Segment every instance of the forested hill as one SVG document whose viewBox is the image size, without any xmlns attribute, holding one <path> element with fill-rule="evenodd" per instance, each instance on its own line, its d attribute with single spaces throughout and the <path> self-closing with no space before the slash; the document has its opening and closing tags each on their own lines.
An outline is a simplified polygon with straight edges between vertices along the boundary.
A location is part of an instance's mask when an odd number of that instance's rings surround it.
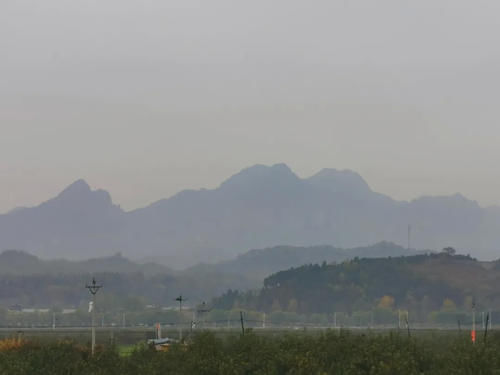
<svg viewBox="0 0 500 375">
<path fill-rule="evenodd" d="M 429 312 L 446 308 L 469 309 L 473 298 L 478 305 L 487 308 L 500 308 L 500 291 L 497 284 L 500 279 L 500 267 L 498 262 L 480 262 L 467 256 L 453 256 L 446 254 L 429 254 L 406 257 L 371 259 L 356 259 L 338 264 L 306 265 L 279 272 L 265 279 L 263 288 L 257 295 L 243 294 L 230 292 L 215 301 L 218 306 L 245 305 L 253 309 L 268 311 L 285 311 L 301 313 L 331 313 L 335 311 L 351 312 L 356 311 L 367 311 L 378 307 L 390 309 L 400 308 L 424 315 Z"/>
</svg>

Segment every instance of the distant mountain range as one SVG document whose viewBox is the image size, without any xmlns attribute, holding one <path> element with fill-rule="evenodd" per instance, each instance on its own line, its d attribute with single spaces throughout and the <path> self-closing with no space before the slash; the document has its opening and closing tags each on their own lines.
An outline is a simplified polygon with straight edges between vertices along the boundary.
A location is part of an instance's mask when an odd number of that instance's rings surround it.
<svg viewBox="0 0 500 375">
<path fill-rule="evenodd" d="M 372 191 L 366 182 L 356 172 L 324 169 L 310 178 L 300 179 L 284 163 L 271 166 L 257 165 L 246 169 L 224 181 L 217 189 L 187 190 L 143 208 L 128 212 L 113 204 L 109 193 L 102 190 L 92 191 L 83 179 L 75 182 L 54 198 L 36 207 L 18 209 L 0 216 L 0 249 L 23 249 L 45 258 L 62 257 L 76 259 L 108 255 L 120 252 L 135 259 L 146 257 L 160 259 L 170 267 L 178 268 L 191 266 L 200 262 L 214 263 L 232 258 L 248 249 L 270 247 L 280 245 L 309 246 L 313 244 L 330 244 L 337 247 L 357 247 L 385 240 L 406 245 L 408 223 L 412 228 L 412 247 L 436 249 L 452 245 L 460 252 L 487 259 L 496 258 L 500 235 L 500 207 L 484 208 L 458 194 L 444 197 L 423 197 L 410 202 L 393 200 L 389 197 Z"/>
</svg>

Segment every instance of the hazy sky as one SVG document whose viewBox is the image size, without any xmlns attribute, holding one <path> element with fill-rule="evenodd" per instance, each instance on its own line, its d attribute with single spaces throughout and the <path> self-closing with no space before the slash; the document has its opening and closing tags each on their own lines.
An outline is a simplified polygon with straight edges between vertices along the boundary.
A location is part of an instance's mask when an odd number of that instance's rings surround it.
<svg viewBox="0 0 500 375">
<path fill-rule="evenodd" d="M 213 187 L 232 174 L 251 164 L 285 162 L 302 177 L 311 175 L 323 167 L 348 168 L 359 172 L 374 189 L 400 199 L 410 199 L 425 194 L 446 194 L 460 192 L 484 205 L 500 204 L 500 182 L 498 166 L 500 159 L 500 1 L 487 0 L 301 0 L 0 0 L 0 213 L 20 205 L 32 205 L 51 197 L 77 178 L 85 178 L 91 186 L 111 191 L 114 201 L 127 209 L 138 207 L 186 188 Z"/>
</svg>

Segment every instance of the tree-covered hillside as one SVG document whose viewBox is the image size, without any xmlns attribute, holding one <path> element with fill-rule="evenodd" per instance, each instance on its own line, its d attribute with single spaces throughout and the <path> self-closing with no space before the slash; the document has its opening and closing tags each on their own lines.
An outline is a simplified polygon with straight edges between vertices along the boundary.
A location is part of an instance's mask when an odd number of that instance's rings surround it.
<svg viewBox="0 0 500 375">
<path fill-rule="evenodd" d="M 235 305 L 263 311 L 284 311 L 302 314 L 321 313 L 331 314 L 336 311 L 348 313 L 363 311 L 404 309 L 412 312 L 412 316 L 425 319 L 430 312 L 462 309 L 469 310 L 474 299 L 478 308 L 500 308 L 500 292 L 497 287 L 500 276 L 500 265 L 496 262 L 480 262 L 467 256 L 457 256 L 441 253 L 404 257 L 373 259 L 355 259 L 337 264 L 306 265 L 273 274 L 265 279 L 263 288 L 257 293 L 242 293 L 230 291 L 214 301 L 215 305 L 225 309 Z"/>
</svg>

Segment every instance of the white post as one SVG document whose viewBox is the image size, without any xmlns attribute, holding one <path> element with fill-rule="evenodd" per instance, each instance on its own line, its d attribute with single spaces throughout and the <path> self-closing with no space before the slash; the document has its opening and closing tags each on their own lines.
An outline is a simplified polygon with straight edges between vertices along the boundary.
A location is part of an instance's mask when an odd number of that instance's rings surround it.
<svg viewBox="0 0 500 375">
<path fill-rule="evenodd" d="M 55 312 L 53 312 L 52 315 L 52 328 L 54 331 L 56 326 L 55 319 Z"/>
<path fill-rule="evenodd" d="M 94 355 L 95 351 L 95 308 L 96 310 L 95 301 L 95 294 L 93 294 L 92 297 L 92 345 L 91 350 L 92 356 Z"/>
<path fill-rule="evenodd" d="M 337 328 L 337 314 L 338 313 L 334 312 L 334 328 Z"/>
<path fill-rule="evenodd" d="M 265 330 L 266 326 L 266 314 L 264 311 L 263 316 L 263 324 L 262 328 L 264 328 Z"/>
</svg>

